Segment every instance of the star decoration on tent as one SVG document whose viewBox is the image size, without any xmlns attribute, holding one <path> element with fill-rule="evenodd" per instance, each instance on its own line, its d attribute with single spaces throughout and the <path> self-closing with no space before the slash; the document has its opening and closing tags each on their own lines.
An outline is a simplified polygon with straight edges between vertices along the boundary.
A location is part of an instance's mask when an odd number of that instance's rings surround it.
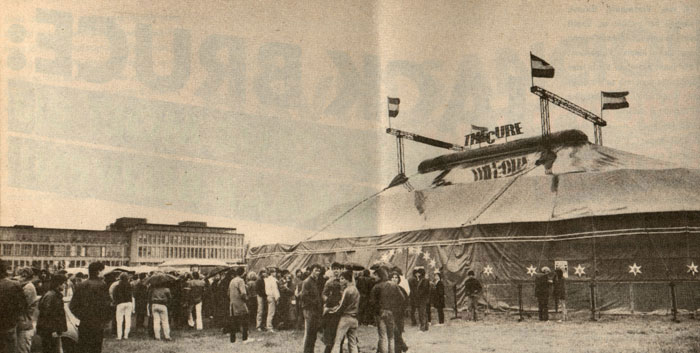
<svg viewBox="0 0 700 353">
<path fill-rule="evenodd" d="M 436 268 L 437 263 L 436 263 L 435 259 L 430 259 L 429 263 L 428 263 L 432 268 Z"/>
<path fill-rule="evenodd" d="M 525 269 L 527 269 L 527 274 L 531 276 L 531 277 L 535 275 L 537 270 L 533 265 L 529 265 L 531 266 Z"/>
<path fill-rule="evenodd" d="M 409 254 L 413 255 L 417 255 L 421 253 L 423 253 L 422 252 L 420 247 L 409 247 L 408 250 Z"/>
<path fill-rule="evenodd" d="M 431 256 L 427 251 L 425 252 L 421 252 L 421 254 L 426 261 L 430 261 L 431 260 Z"/>
<path fill-rule="evenodd" d="M 493 275 L 493 269 L 490 265 L 486 265 L 483 270 L 483 274 L 486 276 Z"/>
<path fill-rule="evenodd" d="M 396 253 L 402 253 L 404 249 L 403 248 L 394 249 L 396 250 Z"/>
<path fill-rule="evenodd" d="M 632 265 L 628 266 L 630 269 L 629 273 L 631 273 L 636 277 L 637 274 L 641 274 L 641 266 L 636 265 L 636 263 L 635 263 Z"/>
<path fill-rule="evenodd" d="M 390 261 L 394 254 L 393 251 L 387 251 L 381 255 L 380 260 L 383 262 L 390 262 Z"/>
<path fill-rule="evenodd" d="M 687 265 L 688 269 L 688 271 L 687 272 L 692 274 L 694 276 L 699 272 L 698 269 L 698 265 L 695 265 L 692 261 L 690 265 Z"/>
<path fill-rule="evenodd" d="M 585 267 L 581 266 L 581 264 L 579 264 L 574 268 L 575 270 L 575 276 L 576 274 L 579 278 L 580 277 L 583 275 L 585 275 Z"/>
</svg>

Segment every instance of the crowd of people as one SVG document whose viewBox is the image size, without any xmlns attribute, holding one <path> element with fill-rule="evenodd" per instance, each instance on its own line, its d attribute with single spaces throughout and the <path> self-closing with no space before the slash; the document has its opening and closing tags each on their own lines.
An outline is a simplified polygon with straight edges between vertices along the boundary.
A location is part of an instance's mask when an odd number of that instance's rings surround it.
<svg viewBox="0 0 700 353">
<path fill-rule="evenodd" d="M 42 352 L 101 352 L 105 330 L 108 326 L 117 340 L 129 339 L 134 316 L 136 330 L 146 332 L 154 339 L 172 340 L 171 328 L 200 330 L 204 329 L 204 318 L 211 318 L 206 322 L 230 337 L 230 342 L 235 342 L 239 333 L 242 342 L 247 343 L 249 328 L 270 332 L 289 329 L 304 330 L 303 352 L 311 353 L 320 335 L 325 353 L 340 352 L 340 347 L 346 342 L 350 353 L 357 352 L 358 343 L 357 330 L 360 325 L 376 326 L 378 336 L 377 353 L 399 353 L 408 351 L 403 335 L 407 318 L 423 333 L 429 329 L 432 309 L 436 309 L 439 325 L 444 324 L 445 290 L 442 273 L 436 271 L 430 279 L 422 267 L 415 268 L 407 281 L 400 268 L 386 264 L 358 270 L 355 265 L 331 264 L 330 268 L 317 264 L 294 272 L 272 268 L 247 273 L 243 267 L 231 268 L 205 276 L 197 272 L 167 274 L 162 272 L 133 274 L 116 271 L 103 275 L 104 265 L 98 262 L 89 264 L 87 277 L 81 273 L 69 274 L 65 271 L 50 273 L 26 267 L 18 269 L 11 279 L 4 264 L 0 262 L 0 348 L 0 352 L 30 352 L 34 337 L 40 337 Z M 535 277 L 535 295 L 538 303 L 540 320 L 549 320 L 549 300 L 553 297 L 557 312 L 561 308 L 561 320 L 567 320 L 565 275 L 559 267 L 554 273 L 546 266 Z M 468 318 L 477 321 L 477 307 L 482 294 L 482 285 L 470 269 L 463 285 L 464 294 L 468 301 Z"/>
<path fill-rule="evenodd" d="M 416 268 L 408 281 L 399 268 L 384 266 L 361 271 L 353 270 L 342 264 L 334 263 L 328 268 L 316 265 L 294 272 L 272 268 L 246 273 L 242 266 L 206 276 L 197 272 L 168 274 L 159 272 L 134 274 L 119 271 L 103 274 L 104 264 L 96 262 L 89 265 L 87 277 L 81 273 L 69 274 L 64 270 L 51 273 L 30 268 L 20 268 L 12 278 L 3 264 L 0 282 L 0 352 L 29 352 L 35 337 L 40 337 L 43 352 L 101 352 L 106 327 L 117 340 L 128 340 L 133 326 L 136 331 L 143 331 L 156 340 L 172 340 L 171 328 L 201 330 L 207 317 L 207 323 L 229 336 L 233 343 L 240 332 L 241 342 L 248 342 L 248 328 L 270 332 L 290 329 L 305 330 L 304 352 L 312 352 L 319 333 L 326 352 L 338 352 L 343 341 L 347 342 L 351 352 L 356 351 L 357 343 L 356 331 L 359 325 L 372 325 L 378 327 L 380 352 L 405 352 L 408 348 L 402 338 L 405 314 L 423 331 L 428 331 L 431 307 L 437 308 L 439 324 L 444 322 L 445 287 L 440 273 L 435 273 L 432 283 L 427 277 L 424 268 Z"/>
</svg>

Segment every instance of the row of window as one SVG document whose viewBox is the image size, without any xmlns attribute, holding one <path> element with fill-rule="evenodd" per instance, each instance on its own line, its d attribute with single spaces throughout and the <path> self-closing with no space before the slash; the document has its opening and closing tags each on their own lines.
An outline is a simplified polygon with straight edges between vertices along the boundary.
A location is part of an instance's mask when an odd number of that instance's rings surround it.
<svg viewBox="0 0 700 353">
<path fill-rule="evenodd" d="M 23 267 L 27 266 L 39 269 L 49 269 L 54 270 L 77 267 L 87 267 L 91 261 L 81 260 L 40 260 L 18 259 L 8 260 L 10 259 L 4 261 L 14 270 Z M 130 264 L 128 260 L 107 260 L 102 262 L 107 266 L 122 266 Z"/>
<path fill-rule="evenodd" d="M 32 256 L 55 257 L 127 257 L 127 247 L 123 245 L 97 246 L 69 245 L 39 244 L 13 243 L 4 243 L 0 245 L 0 253 L 4 256 Z"/>
<path fill-rule="evenodd" d="M 137 236 L 137 244 L 154 245 L 174 245 L 197 246 L 223 246 L 228 247 L 243 246 L 243 237 L 239 235 L 185 235 L 163 234 L 146 234 L 142 233 Z"/>
<path fill-rule="evenodd" d="M 179 259 L 184 258 L 217 259 L 243 259 L 243 248 L 203 248 L 181 247 L 161 247 L 139 246 L 137 252 L 139 258 Z"/>
</svg>

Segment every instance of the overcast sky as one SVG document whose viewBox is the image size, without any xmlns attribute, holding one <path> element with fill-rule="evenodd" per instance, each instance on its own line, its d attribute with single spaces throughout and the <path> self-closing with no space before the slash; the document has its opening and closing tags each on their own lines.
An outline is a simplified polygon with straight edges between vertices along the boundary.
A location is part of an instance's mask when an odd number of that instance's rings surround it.
<svg viewBox="0 0 700 353">
<path fill-rule="evenodd" d="M 275 242 L 293 243 L 316 231 L 308 221 L 336 205 L 361 200 L 386 186 L 396 173 L 395 139 L 383 131 L 388 126 L 386 96 L 401 97 L 399 116 L 391 121 L 391 126 L 461 145 L 472 124 L 489 127 L 520 121 L 526 138 L 540 134 L 539 99 L 530 92 L 530 51 L 556 67 L 554 79 L 535 79 L 535 83 L 599 114 L 601 91 L 629 91 L 629 109 L 604 111 L 603 145 L 668 161 L 687 168 L 700 168 L 700 101 L 700 4 L 695 1 L 479 1 L 315 1 L 293 2 L 265 1 L 160 1 L 155 4 L 133 1 L 9 1 L 2 14 L 0 71 L 2 106 L 0 224 L 30 224 L 40 227 L 100 229 L 122 216 L 149 218 L 149 222 L 207 221 L 209 225 L 238 228 L 253 245 Z M 552 130 L 581 129 L 593 140 L 591 124 L 557 107 L 550 106 Z M 407 174 L 414 174 L 420 160 L 449 152 L 406 141 Z"/>
</svg>

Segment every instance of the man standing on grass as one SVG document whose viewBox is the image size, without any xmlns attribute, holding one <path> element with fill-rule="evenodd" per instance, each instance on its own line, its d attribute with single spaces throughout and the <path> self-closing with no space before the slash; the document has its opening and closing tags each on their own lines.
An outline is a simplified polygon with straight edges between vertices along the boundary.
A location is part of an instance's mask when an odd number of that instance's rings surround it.
<svg viewBox="0 0 700 353">
<path fill-rule="evenodd" d="M 267 298 L 265 288 L 265 279 L 267 276 L 267 270 L 263 269 L 259 271 L 258 278 L 255 283 L 255 287 L 257 296 L 257 308 L 256 323 L 256 327 L 258 331 L 262 331 L 264 324 L 264 315 L 266 307 L 266 302 Z"/>
<path fill-rule="evenodd" d="M 146 284 L 144 282 L 146 277 L 146 273 L 140 273 L 138 276 L 138 280 L 134 281 L 132 285 L 133 287 L 133 292 L 135 303 L 136 322 L 135 329 L 138 331 L 144 327 L 147 315 L 147 301 L 148 301 Z"/>
<path fill-rule="evenodd" d="M 568 319 L 566 301 L 567 297 L 566 284 L 566 279 L 562 268 L 556 268 L 554 277 L 553 286 L 553 295 L 555 302 L 555 308 L 557 307 L 561 310 L 562 314 L 560 322 L 569 320 Z"/>
<path fill-rule="evenodd" d="M 413 327 L 417 325 L 415 313 L 417 308 L 417 303 L 416 299 L 417 295 L 418 277 L 417 273 L 419 269 L 415 268 L 412 272 L 412 277 L 408 280 L 409 288 L 410 290 L 406 292 L 409 294 L 410 302 L 410 316 Z"/>
<path fill-rule="evenodd" d="M 157 340 L 161 340 L 161 326 L 165 340 L 171 340 L 168 307 L 172 302 L 172 295 L 169 288 L 166 285 L 166 283 L 160 283 L 151 287 L 150 296 L 151 312 L 153 319 L 154 338 Z"/>
<path fill-rule="evenodd" d="M 324 302 L 324 312 L 322 317 L 323 341 L 326 346 L 324 352 L 325 353 L 330 353 L 335 341 L 335 336 L 340 316 L 338 313 L 332 313 L 325 310 L 327 309 L 335 307 L 339 304 L 344 289 L 340 282 L 339 277 L 344 268 L 342 264 L 335 262 L 331 265 L 330 275 L 324 286 L 322 294 Z"/>
<path fill-rule="evenodd" d="M 230 312 L 231 316 L 230 341 L 233 344 L 236 340 L 236 335 L 240 328 L 242 341 L 247 344 L 248 334 L 248 309 L 246 305 L 247 299 L 247 292 L 244 280 L 241 278 L 245 271 L 243 267 L 240 267 L 233 270 L 234 276 L 235 276 L 229 285 Z"/>
<path fill-rule="evenodd" d="M 550 286 L 552 285 L 553 281 L 550 276 L 551 270 L 546 266 L 541 268 L 542 273 L 537 275 L 535 278 L 535 295 L 538 301 L 539 321 L 548 321 L 549 318 L 548 313 L 548 303 L 550 291 Z"/>
<path fill-rule="evenodd" d="M 348 345 L 348 353 L 358 353 L 358 343 L 357 334 L 358 322 L 357 317 L 359 309 L 360 293 L 352 282 L 352 278 L 353 272 L 351 270 L 340 273 L 339 280 L 341 286 L 345 287 L 339 304 L 334 308 L 327 308 L 329 313 L 335 313 L 340 316 L 335 335 L 335 338 L 331 353 L 340 353 L 343 339 L 347 337 Z"/>
<path fill-rule="evenodd" d="M 8 269 L 5 262 L 0 260 L 0 352 L 7 352 L 12 353 L 16 352 L 17 344 L 17 333 L 16 329 L 20 315 L 26 310 L 26 301 L 21 287 L 19 283 L 8 278 Z"/>
<path fill-rule="evenodd" d="M 200 274 L 197 272 L 192 272 L 192 279 L 187 282 L 189 289 L 190 287 L 188 306 L 188 326 L 191 328 L 195 327 L 196 322 L 196 330 L 203 330 L 202 313 L 202 303 L 205 286 L 205 282 L 200 278 Z M 193 308 L 196 316 L 193 319 Z"/>
<path fill-rule="evenodd" d="M 38 313 L 37 309 L 38 301 L 37 292 L 35 287 L 32 282 L 34 278 L 34 271 L 29 267 L 24 267 L 19 270 L 20 280 L 20 285 L 22 288 L 27 305 L 25 310 L 21 313 L 19 322 L 17 326 L 17 347 L 18 353 L 30 353 L 31 351 L 32 340 L 35 333 L 36 318 Z"/>
<path fill-rule="evenodd" d="M 469 312 L 471 312 L 471 316 L 473 321 L 477 322 L 477 308 L 478 300 L 482 292 L 482 286 L 479 280 L 475 278 L 475 273 L 473 270 L 469 270 L 467 274 L 468 277 L 464 284 L 465 288 L 465 293 L 469 300 Z"/>
<path fill-rule="evenodd" d="M 320 289 L 319 279 L 322 269 L 321 265 L 315 264 L 311 266 L 309 276 L 303 281 L 300 296 L 305 325 L 304 344 L 303 353 L 314 353 L 314 348 L 320 326 L 321 315 L 322 311 L 322 301 Z"/>
<path fill-rule="evenodd" d="M 78 329 L 79 340 L 78 343 L 78 351 L 85 353 L 101 353 L 102 347 L 105 324 L 114 316 L 110 314 L 110 298 L 107 285 L 99 276 L 100 272 L 104 270 L 105 266 L 100 262 L 93 262 L 88 267 L 88 280 L 82 282 L 76 285 L 75 291 L 70 303 L 70 310 L 77 319 L 81 320 Z"/>
<path fill-rule="evenodd" d="M 394 340 L 395 324 L 394 317 L 402 314 L 400 312 L 406 299 L 397 285 L 393 283 L 389 280 L 388 269 L 383 266 L 377 269 L 374 274 L 378 282 L 372 289 L 370 296 L 371 304 L 375 311 L 378 333 L 378 353 L 395 353 L 395 344 Z"/>
<path fill-rule="evenodd" d="M 416 273 L 416 277 L 418 281 L 416 289 L 416 303 L 418 310 L 420 326 L 420 331 L 423 332 L 428 331 L 429 328 L 428 321 L 430 293 L 430 288 L 431 286 L 429 280 L 425 276 L 425 271 L 423 268 L 419 268 Z"/>
<path fill-rule="evenodd" d="M 265 287 L 265 292 L 267 296 L 267 330 L 270 332 L 274 332 L 273 324 L 273 320 L 276 313 L 277 304 L 280 297 L 280 293 L 278 285 L 278 282 L 276 277 L 277 273 L 276 269 L 272 268 L 268 277 L 264 279 Z"/>
</svg>

